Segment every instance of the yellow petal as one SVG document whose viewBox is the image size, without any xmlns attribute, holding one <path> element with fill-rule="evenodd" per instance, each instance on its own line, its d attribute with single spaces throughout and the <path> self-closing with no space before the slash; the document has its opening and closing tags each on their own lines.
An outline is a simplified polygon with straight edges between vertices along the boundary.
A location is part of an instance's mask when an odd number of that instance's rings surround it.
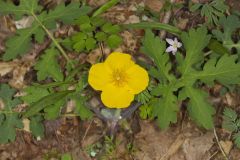
<svg viewBox="0 0 240 160">
<path fill-rule="evenodd" d="M 128 69 L 127 71 L 128 77 L 129 75 L 128 79 L 128 83 L 127 83 L 129 87 L 130 88 L 131 88 L 134 94 L 137 94 L 144 90 L 145 90 L 148 85 L 149 81 L 149 77 L 147 71 L 143 68 L 138 65 L 135 64 L 135 65 Z"/>
<path fill-rule="evenodd" d="M 129 107 L 131 103 L 134 99 L 134 94 L 126 87 L 117 87 L 112 84 L 109 84 L 103 91 L 101 95 L 101 99 L 104 105 L 109 108 L 124 108 Z"/>
<path fill-rule="evenodd" d="M 108 81 L 111 81 L 111 71 L 109 67 L 103 63 L 99 63 L 94 65 L 90 68 L 88 79 L 88 81 L 92 88 L 94 88 L 96 90 L 101 90 L 109 83 L 111 83 Z"/>
<path fill-rule="evenodd" d="M 134 65 L 134 62 L 132 60 L 130 55 L 128 54 L 118 52 L 114 52 L 110 54 L 107 58 L 105 62 L 110 68 L 115 69 L 124 69 L 122 70 L 129 68 L 133 65 Z"/>
</svg>

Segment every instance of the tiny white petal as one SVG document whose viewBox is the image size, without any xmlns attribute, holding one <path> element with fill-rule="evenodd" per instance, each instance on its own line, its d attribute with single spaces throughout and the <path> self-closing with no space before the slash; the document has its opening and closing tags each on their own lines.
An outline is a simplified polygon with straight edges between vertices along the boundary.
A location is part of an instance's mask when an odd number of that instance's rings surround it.
<svg viewBox="0 0 240 160">
<path fill-rule="evenodd" d="M 37 141 L 40 141 L 41 139 L 41 137 L 39 136 L 37 136 Z"/>
<path fill-rule="evenodd" d="M 143 21 L 147 21 L 148 19 L 149 18 L 145 15 L 143 15 L 142 18 Z"/>
<path fill-rule="evenodd" d="M 182 43 L 178 42 L 177 45 L 177 46 L 179 49 L 182 45 Z"/>
<path fill-rule="evenodd" d="M 177 48 L 174 48 L 174 46 L 172 52 L 174 56 L 177 51 Z"/>
<path fill-rule="evenodd" d="M 168 53 L 173 51 L 174 49 L 174 47 L 173 46 L 169 46 L 166 50 L 167 53 L 168 51 Z"/>
<path fill-rule="evenodd" d="M 166 41 L 171 45 L 175 44 L 174 43 L 174 41 L 172 39 L 166 38 Z"/>
</svg>

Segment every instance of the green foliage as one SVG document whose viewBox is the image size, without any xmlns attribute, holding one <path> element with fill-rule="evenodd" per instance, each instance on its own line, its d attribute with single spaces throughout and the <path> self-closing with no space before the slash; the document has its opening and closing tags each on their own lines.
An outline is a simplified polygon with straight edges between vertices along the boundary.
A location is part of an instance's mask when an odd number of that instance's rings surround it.
<svg viewBox="0 0 240 160">
<path fill-rule="evenodd" d="M 0 1 L 0 14 L 13 14 L 16 20 L 22 19 L 23 15 L 28 16 L 33 16 L 34 20 L 31 27 L 17 30 L 16 34 L 8 39 L 6 42 L 7 49 L 3 57 L 4 60 L 10 60 L 15 58 L 19 55 L 23 55 L 30 49 L 31 45 L 32 36 L 35 35 L 35 39 L 38 43 L 42 43 L 46 34 L 45 32 L 49 32 L 48 30 L 56 29 L 56 21 L 60 21 L 66 24 L 70 24 L 77 18 L 81 15 L 84 15 L 90 12 L 90 8 L 86 6 L 79 8 L 79 4 L 73 2 L 66 6 L 63 4 L 58 5 L 55 9 L 48 11 L 43 11 L 41 6 L 38 4 L 38 0 L 32 0 L 30 3 L 29 0 L 21 0 L 18 6 L 14 5 L 11 1 L 4 2 L 6 1 Z"/>
<path fill-rule="evenodd" d="M 66 95 L 64 95 L 63 98 L 52 104 L 46 106 L 46 108 L 44 108 L 44 119 L 51 120 L 57 119 L 60 115 L 61 114 L 61 110 L 66 102 L 66 98 L 65 100 Z"/>
<path fill-rule="evenodd" d="M 179 109 L 177 103 L 177 98 L 174 94 L 173 92 L 176 91 L 176 90 L 173 85 L 169 84 L 170 85 L 160 85 L 155 89 L 153 90 L 152 94 L 156 96 L 162 96 L 161 98 L 157 98 L 154 102 L 152 106 L 153 106 L 153 116 L 156 117 L 157 117 L 157 121 L 160 128 L 164 129 L 168 127 L 170 123 L 176 123 L 177 121 L 177 113 Z"/>
<path fill-rule="evenodd" d="M 217 60 L 218 59 L 214 58 L 210 59 L 204 66 L 203 70 L 200 72 L 194 73 L 192 76 L 199 78 L 202 81 L 207 84 L 213 84 L 215 80 L 216 81 L 220 82 L 222 84 L 227 85 L 232 84 L 236 84 L 240 82 L 240 63 L 237 63 L 237 58 L 239 58 L 235 55 L 226 55 L 226 54 Z"/>
<path fill-rule="evenodd" d="M 240 148 L 240 117 L 238 117 L 237 113 L 233 110 L 229 108 L 225 108 L 224 111 L 223 116 L 223 120 L 222 127 L 233 133 L 233 137 L 235 145 L 239 148 Z"/>
<path fill-rule="evenodd" d="M 110 1 L 106 3 L 103 5 L 93 13 L 93 17 L 97 16 L 103 13 L 107 10 L 115 5 L 120 1 L 118 0 L 110 0 Z"/>
<path fill-rule="evenodd" d="M 205 27 L 201 27 L 196 30 L 192 29 L 190 29 L 188 33 L 184 32 L 182 33 L 181 38 L 182 41 L 186 50 L 186 57 L 185 57 L 183 62 L 179 65 L 179 68 L 178 68 L 182 75 L 184 76 L 190 72 L 192 72 L 192 65 L 193 65 L 203 60 L 203 54 L 202 50 L 206 47 L 210 40 L 211 36 L 207 34 L 207 30 Z"/>
<path fill-rule="evenodd" d="M 67 153 L 66 153 L 61 156 L 61 160 L 72 160 L 72 158 L 71 154 Z"/>
<path fill-rule="evenodd" d="M 53 84 L 41 85 L 37 85 L 28 87 L 24 90 L 26 93 L 26 95 L 22 97 L 22 100 L 29 105 L 29 107 L 25 113 L 23 113 L 24 118 L 25 117 L 31 117 L 37 114 L 41 111 L 43 110 L 44 112 L 44 119 L 52 120 L 57 118 L 61 115 L 61 111 L 64 106 L 67 102 L 70 99 L 75 101 L 76 103 L 76 107 L 75 111 L 77 115 L 79 115 L 81 119 L 85 120 L 91 118 L 92 114 L 90 110 L 87 108 L 86 103 L 87 98 L 83 96 L 82 97 L 83 89 L 87 86 L 86 84 L 86 80 L 84 76 L 82 76 L 82 77 L 76 85 L 75 84 L 76 88 L 75 90 L 65 90 L 65 88 L 67 88 L 73 83 L 55 82 L 51 83 Z M 53 87 L 62 87 L 62 91 L 55 91 L 54 92 Z"/>
<path fill-rule="evenodd" d="M 76 51 L 79 52 L 86 51 L 90 51 L 96 48 L 99 43 L 101 42 L 101 43 L 105 42 L 110 48 L 115 48 L 119 46 L 122 42 L 122 38 L 117 34 L 121 31 L 120 26 L 111 24 L 111 23 L 106 21 L 102 18 L 97 16 L 95 17 L 90 17 L 86 15 L 83 15 L 78 18 L 75 22 L 75 24 L 79 26 L 80 30 L 81 31 L 77 33 L 72 36 L 72 37 L 66 39 L 61 43 L 67 48 L 72 48 Z M 72 47 L 67 47 L 70 46 Z"/>
<path fill-rule="evenodd" d="M 158 37 L 154 37 L 154 34 L 149 30 L 147 30 L 143 41 L 143 45 L 141 49 L 142 51 L 153 59 L 157 67 L 157 69 L 155 68 L 151 68 L 149 72 L 153 77 L 157 78 L 161 81 L 164 81 L 172 79 L 172 75 L 169 74 L 169 72 L 172 66 L 171 67 L 171 63 L 168 63 L 169 59 L 169 55 L 164 53 L 164 52 L 166 48 L 166 43 L 162 41 L 161 40 L 160 42 Z"/>
<path fill-rule="evenodd" d="M 86 104 L 86 98 L 81 96 L 82 95 L 76 95 L 78 96 L 74 96 L 76 97 L 72 99 L 75 101 L 76 105 L 75 111 L 78 116 L 79 114 L 79 117 L 83 120 L 90 119 L 92 116 L 92 112 L 87 108 L 85 102 Z"/>
<path fill-rule="evenodd" d="M 220 17 L 224 17 L 224 13 L 226 13 L 226 11 L 230 8 L 225 4 L 225 0 L 213 0 L 209 3 L 201 4 L 202 3 L 197 3 L 192 6 L 191 6 L 190 10 L 193 12 L 197 10 L 201 10 L 201 16 L 205 17 L 207 21 L 208 24 L 214 24 L 218 25 L 218 22 Z"/>
<path fill-rule="evenodd" d="M 188 100 L 187 109 L 191 118 L 199 125 L 207 129 L 213 128 L 213 121 L 212 117 L 215 113 L 215 110 L 207 100 L 208 93 L 198 88 L 199 80 L 205 84 L 210 85 L 217 81 L 223 85 L 238 84 L 240 80 L 240 63 L 237 62 L 237 56 L 224 54 L 218 58 L 209 58 L 204 64 L 203 50 L 208 44 L 211 37 L 207 32 L 206 27 L 201 27 L 197 29 L 190 29 L 189 32 L 183 32 L 180 37 L 186 50 L 186 54 L 184 58 L 179 51 L 176 56 L 177 66 L 177 70 L 172 73 L 172 65 L 168 53 L 165 53 L 166 48 L 166 44 L 157 37 L 155 37 L 151 31 L 147 30 L 144 37 L 142 51 L 152 59 L 156 66 L 150 67 L 149 74 L 158 81 L 158 86 L 151 91 L 151 95 L 156 97 L 151 102 L 153 116 L 156 117 L 160 128 L 167 128 L 170 123 L 175 123 L 177 120 L 177 113 L 179 109 L 178 103 L 179 101 Z"/>
<path fill-rule="evenodd" d="M 219 24 L 222 26 L 223 30 L 224 31 L 218 30 L 216 29 L 212 31 L 213 35 L 217 38 L 218 41 L 222 42 L 223 45 L 231 51 L 234 47 L 238 52 L 239 55 L 240 53 L 240 42 L 238 38 L 238 42 L 234 42 L 232 38 L 233 33 L 237 31 L 238 28 L 239 30 L 240 25 L 240 21 L 238 17 L 234 15 L 231 15 L 227 17 L 221 17 L 219 21 Z"/>
<path fill-rule="evenodd" d="M 13 96 L 16 91 L 17 90 L 11 89 L 8 85 L 4 84 L 1 84 L 0 87 L 0 98 L 3 102 L 4 103 L 4 107 L 1 111 L 0 109 L 0 143 L 5 143 L 14 141 L 16 136 L 16 128 L 23 128 L 23 125 L 21 120 L 19 117 L 19 113 L 16 112 L 12 109 L 14 109 L 16 105 L 20 104 L 22 102 L 17 98 L 13 98 Z"/>
<path fill-rule="evenodd" d="M 138 23 L 128 24 L 123 25 L 123 27 L 131 29 L 154 29 L 165 30 L 173 34 L 176 34 L 177 35 L 181 33 L 181 30 L 175 27 L 168 24 L 161 23 L 155 22 L 142 22 Z"/>
<path fill-rule="evenodd" d="M 33 116 L 35 117 L 31 117 L 30 120 L 30 127 L 31 133 L 32 133 L 34 137 L 38 138 L 39 136 L 40 138 L 44 137 L 44 127 L 42 123 L 43 119 L 43 117 L 41 116 Z"/>
<path fill-rule="evenodd" d="M 135 99 L 142 104 L 146 105 L 150 100 L 151 100 L 152 96 L 150 93 L 154 87 L 154 86 L 151 82 L 148 87 L 146 88 L 148 89 L 146 89 L 137 95 Z"/>
<path fill-rule="evenodd" d="M 141 118 L 142 119 L 146 119 L 151 118 L 153 114 L 152 113 L 152 107 L 149 105 L 143 105 L 139 107 L 139 115 Z"/>
<path fill-rule="evenodd" d="M 65 91 L 61 91 L 56 93 L 52 93 L 40 99 L 32 104 L 30 108 L 28 108 L 26 112 L 23 113 L 24 118 L 25 117 L 29 117 L 35 115 L 40 111 L 50 105 L 52 105 L 56 103 L 64 98 L 69 94 L 75 91 L 69 90 Z"/>
<path fill-rule="evenodd" d="M 224 110 L 223 117 L 224 120 L 222 125 L 223 127 L 224 128 L 232 132 L 237 131 L 239 126 L 238 126 L 236 122 L 237 122 L 238 119 L 236 118 L 238 118 L 237 113 L 233 110 L 229 108 L 225 108 Z"/>
<path fill-rule="evenodd" d="M 46 49 L 45 54 L 43 54 L 40 58 L 40 60 L 36 63 L 34 67 L 37 71 L 37 75 L 38 81 L 44 80 L 49 77 L 53 78 L 56 81 L 63 81 L 63 73 L 61 72 L 61 68 L 59 64 L 58 65 L 57 57 L 59 54 L 58 50 L 54 48 L 52 48 L 47 50 Z"/>
<path fill-rule="evenodd" d="M 190 99 L 188 107 L 188 111 L 191 118 L 200 125 L 207 129 L 209 129 L 213 128 L 213 122 L 212 115 L 216 114 L 215 113 L 215 109 L 211 106 L 207 100 L 208 94 L 202 90 L 193 88 L 194 87 L 186 86 L 188 87 L 184 87 L 184 89 L 179 93 L 186 96 Z"/>
<path fill-rule="evenodd" d="M 24 91 L 26 94 L 26 95 L 20 98 L 26 103 L 30 105 L 31 104 L 48 95 L 49 93 L 49 91 L 47 89 L 35 86 L 32 86 L 25 88 Z"/>
</svg>

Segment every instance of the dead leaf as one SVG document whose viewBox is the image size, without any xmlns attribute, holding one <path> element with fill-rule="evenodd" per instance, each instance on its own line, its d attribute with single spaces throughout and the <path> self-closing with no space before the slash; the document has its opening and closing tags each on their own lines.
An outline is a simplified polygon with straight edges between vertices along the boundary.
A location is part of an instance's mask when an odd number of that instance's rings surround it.
<svg viewBox="0 0 240 160">
<path fill-rule="evenodd" d="M 127 20 L 124 22 L 125 24 L 138 23 L 140 22 L 140 18 L 139 17 L 135 15 L 130 15 L 132 16 L 129 16 Z"/>
<path fill-rule="evenodd" d="M 146 0 L 145 3 L 145 5 L 153 11 L 157 12 L 161 12 L 160 11 L 162 8 L 164 4 L 164 0 Z"/>
<path fill-rule="evenodd" d="M 181 133 L 180 135 L 178 135 L 177 139 L 172 143 L 167 152 L 160 160 L 167 160 L 173 155 L 177 152 L 182 145 L 184 141 L 184 137 Z"/>
<path fill-rule="evenodd" d="M 66 109 L 66 113 L 69 113 L 73 111 L 75 107 L 75 101 L 73 100 L 71 100 L 67 102 Z"/>
<path fill-rule="evenodd" d="M 229 154 L 231 149 L 232 149 L 233 144 L 232 141 L 221 141 L 219 142 L 222 147 L 224 151 L 227 155 Z"/>
<path fill-rule="evenodd" d="M 30 129 L 30 120 L 26 118 L 25 117 L 22 121 L 24 128 L 23 126 L 23 130 L 27 132 L 31 132 Z"/>
<path fill-rule="evenodd" d="M 15 88 L 20 89 L 24 88 L 25 87 L 24 78 L 25 74 L 29 71 L 33 64 L 33 61 L 26 61 L 22 63 L 19 66 L 14 68 L 13 73 L 13 77 L 9 82 L 10 85 Z"/>
<path fill-rule="evenodd" d="M 87 0 L 87 4 L 91 6 L 98 7 L 106 3 L 108 0 Z"/>
<path fill-rule="evenodd" d="M 186 139 L 183 144 L 183 150 L 185 154 L 186 160 L 194 160 L 207 159 L 211 156 L 210 155 L 208 152 L 210 148 L 211 148 L 214 143 L 213 141 L 214 137 L 214 134 L 212 133 L 208 133 L 199 137 L 195 137 Z M 208 157 L 205 157 L 206 156 Z"/>
<path fill-rule="evenodd" d="M 3 110 L 4 108 L 4 104 L 2 99 L 0 99 L 0 110 Z"/>
<path fill-rule="evenodd" d="M 103 51 L 99 48 L 96 49 L 92 51 L 88 54 L 87 59 L 86 61 L 90 63 L 91 64 L 95 64 L 99 59 L 102 55 L 102 51 L 104 55 L 105 56 L 109 55 L 111 51 L 108 47 L 104 47 L 103 50 Z"/>
<path fill-rule="evenodd" d="M 137 44 L 138 42 L 136 38 L 132 33 L 128 31 L 125 31 L 121 33 L 121 37 L 123 38 L 123 45 L 121 45 L 121 47 L 124 52 L 131 53 L 135 53 L 138 47 L 137 48 Z"/>
<path fill-rule="evenodd" d="M 18 62 L 16 61 L 12 61 L 10 62 L 0 62 L 0 76 L 3 76 L 10 72 L 17 66 L 18 66 Z"/>
<path fill-rule="evenodd" d="M 28 17 L 23 17 L 21 20 L 15 21 L 16 28 L 18 29 L 22 29 L 26 28 L 31 27 L 32 24 L 34 20 L 35 19 L 31 16 L 26 16 Z"/>
<path fill-rule="evenodd" d="M 179 18 L 178 20 L 177 27 L 183 30 L 185 29 L 189 20 L 190 19 L 184 18 L 186 19 L 182 18 Z"/>
<path fill-rule="evenodd" d="M 165 153 L 167 153 L 169 148 L 176 138 L 176 131 L 174 132 L 171 130 L 162 131 L 155 129 L 154 125 L 148 122 L 143 121 L 142 120 L 140 124 L 141 126 L 141 132 L 135 136 L 134 145 L 137 149 L 136 153 L 134 153 L 136 160 L 153 160 L 155 159 L 160 160 L 160 158 L 164 156 Z"/>
</svg>

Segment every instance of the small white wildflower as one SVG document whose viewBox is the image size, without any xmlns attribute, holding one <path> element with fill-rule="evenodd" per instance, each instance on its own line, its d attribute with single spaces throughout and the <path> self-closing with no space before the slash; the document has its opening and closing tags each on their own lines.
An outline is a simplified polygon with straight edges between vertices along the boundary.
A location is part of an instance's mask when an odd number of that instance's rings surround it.
<svg viewBox="0 0 240 160">
<path fill-rule="evenodd" d="M 41 137 L 39 136 L 37 136 L 37 141 L 40 141 L 41 139 Z"/>
<path fill-rule="evenodd" d="M 142 18 L 143 21 L 147 21 L 148 19 L 149 18 L 145 15 L 143 15 Z"/>
<path fill-rule="evenodd" d="M 181 47 L 182 45 L 182 43 L 178 42 L 177 38 L 174 38 L 174 40 L 166 38 L 166 40 L 170 45 L 166 50 L 166 52 L 170 53 L 168 52 L 170 52 L 174 53 L 172 54 L 175 55 L 177 51 L 177 49 Z"/>
<path fill-rule="evenodd" d="M 95 151 L 91 151 L 90 153 L 91 157 L 95 157 L 97 153 Z"/>
</svg>

